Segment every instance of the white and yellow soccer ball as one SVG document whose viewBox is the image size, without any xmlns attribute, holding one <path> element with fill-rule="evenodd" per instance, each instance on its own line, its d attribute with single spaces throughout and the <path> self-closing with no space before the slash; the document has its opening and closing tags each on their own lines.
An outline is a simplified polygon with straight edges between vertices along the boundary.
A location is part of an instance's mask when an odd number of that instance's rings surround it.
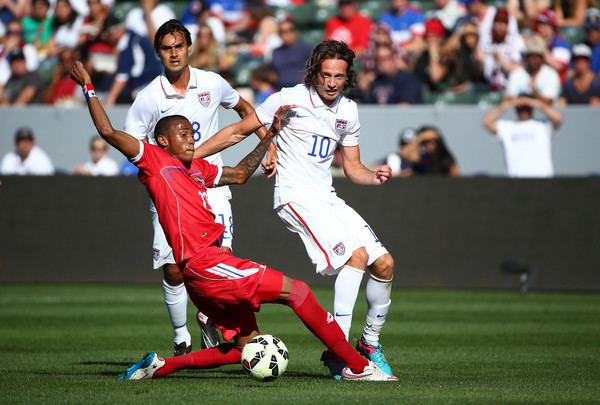
<svg viewBox="0 0 600 405">
<path fill-rule="evenodd" d="M 283 375 L 286 370 L 288 363 L 288 351 L 285 345 L 280 339 L 268 334 L 259 335 L 250 340 L 244 347 L 241 358 L 241 363 L 244 370 L 248 372 L 252 378 L 264 382 L 271 381 Z"/>
</svg>

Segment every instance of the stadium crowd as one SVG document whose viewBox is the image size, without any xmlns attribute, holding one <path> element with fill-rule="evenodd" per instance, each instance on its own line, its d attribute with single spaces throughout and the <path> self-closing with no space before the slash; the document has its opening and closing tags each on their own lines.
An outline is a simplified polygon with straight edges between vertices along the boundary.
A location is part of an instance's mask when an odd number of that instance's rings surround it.
<svg viewBox="0 0 600 405">
<path fill-rule="evenodd" d="M 426 104 L 496 104 L 526 95 L 550 105 L 600 105 L 600 11 L 593 0 L 420 0 L 196 0 L 158 4 L 157 0 L 118 2 L 110 0 L 0 0 L 0 104 L 4 106 L 41 103 L 64 107 L 83 102 L 79 89 L 68 75 L 74 60 L 81 60 L 92 76 L 103 105 L 130 104 L 138 91 L 162 71 L 152 45 L 155 32 L 162 23 L 173 18 L 180 19 L 192 33 L 193 43 L 191 66 L 220 73 L 248 100 L 257 105 L 281 88 L 302 82 L 305 62 L 315 44 L 326 38 L 345 41 L 357 54 L 358 86 L 347 94 L 358 103 L 397 105 Z M 458 174 L 458 169 L 450 152 L 446 150 L 440 129 L 423 127 L 427 140 L 420 136 L 418 142 L 438 144 L 445 162 L 434 169 L 447 174 Z M 405 155 L 415 158 L 415 150 L 425 150 L 422 146 Z"/>
</svg>

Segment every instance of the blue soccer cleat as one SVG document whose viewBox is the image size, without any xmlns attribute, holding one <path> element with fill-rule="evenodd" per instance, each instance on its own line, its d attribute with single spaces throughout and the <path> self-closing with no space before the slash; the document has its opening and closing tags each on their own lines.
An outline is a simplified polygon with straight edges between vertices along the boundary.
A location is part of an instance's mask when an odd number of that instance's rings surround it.
<svg viewBox="0 0 600 405">
<path fill-rule="evenodd" d="M 371 345 L 366 342 L 362 336 L 358 342 L 356 347 L 357 351 L 374 363 L 382 371 L 390 376 L 394 375 L 391 367 L 387 361 L 384 354 L 382 350 L 382 346 L 380 343 L 376 346 Z"/>
<path fill-rule="evenodd" d="M 134 380 L 151 379 L 157 370 L 163 367 L 165 363 L 165 360 L 161 358 L 154 352 L 150 352 L 145 354 L 141 360 L 135 363 L 122 373 L 118 375 L 118 380 Z"/>
</svg>

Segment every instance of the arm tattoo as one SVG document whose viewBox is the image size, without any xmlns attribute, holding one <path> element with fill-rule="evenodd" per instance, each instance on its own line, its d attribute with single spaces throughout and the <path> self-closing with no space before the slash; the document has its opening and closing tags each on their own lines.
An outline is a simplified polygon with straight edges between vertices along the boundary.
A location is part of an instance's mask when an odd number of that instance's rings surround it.
<svg viewBox="0 0 600 405">
<path fill-rule="evenodd" d="M 258 167 L 264 156 L 273 138 L 271 136 L 267 136 L 261 140 L 261 141 L 252 152 L 251 152 L 234 167 L 223 167 L 223 171 L 219 183 L 220 186 L 225 185 L 243 183 L 251 176 Z"/>
</svg>

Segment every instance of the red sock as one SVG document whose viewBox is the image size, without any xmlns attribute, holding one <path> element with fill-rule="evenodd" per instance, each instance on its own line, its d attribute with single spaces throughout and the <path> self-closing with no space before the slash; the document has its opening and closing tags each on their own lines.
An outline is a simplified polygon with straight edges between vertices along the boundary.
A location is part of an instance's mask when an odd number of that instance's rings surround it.
<svg viewBox="0 0 600 405">
<path fill-rule="evenodd" d="M 154 373 L 154 378 L 165 376 L 181 369 L 212 368 L 218 367 L 223 365 L 240 363 L 241 359 L 241 351 L 234 343 L 224 343 L 216 347 L 202 350 L 179 356 L 165 359 L 165 365 Z"/>
<path fill-rule="evenodd" d="M 368 365 L 368 361 L 358 354 L 347 341 L 343 332 L 335 321 L 332 315 L 325 311 L 320 305 L 312 292 L 306 283 L 298 280 L 293 280 L 292 289 L 288 299 L 288 304 L 301 319 L 304 323 L 331 351 L 345 362 L 346 366 L 350 368 L 354 373 L 359 373 L 363 371 L 364 367 Z"/>
</svg>

